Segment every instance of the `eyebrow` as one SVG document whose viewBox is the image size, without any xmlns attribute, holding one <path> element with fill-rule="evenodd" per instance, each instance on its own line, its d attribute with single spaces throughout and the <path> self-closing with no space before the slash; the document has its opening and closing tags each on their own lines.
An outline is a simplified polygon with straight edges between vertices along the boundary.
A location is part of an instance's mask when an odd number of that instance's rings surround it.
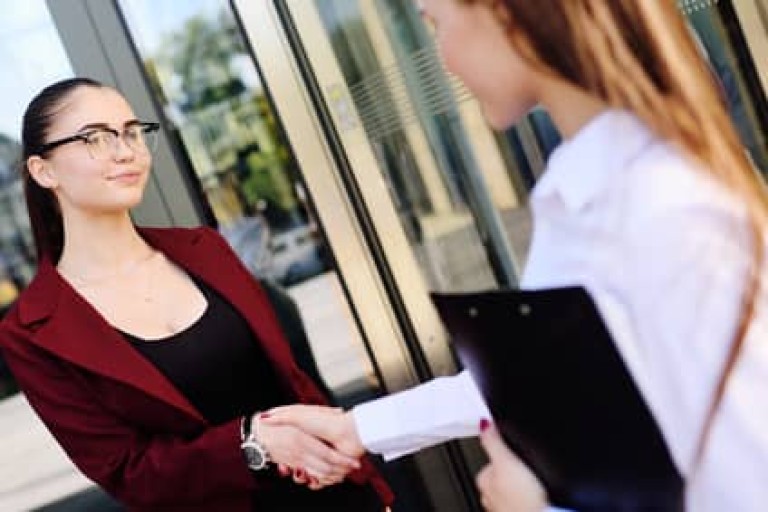
<svg viewBox="0 0 768 512">
<path fill-rule="evenodd" d="M 88 130 L 103 129 L 111 129 L 110 125 L 106 123 L 89 123 L 79 128 L 78 133 L 83 132 Z M 137 119 L 132 119 L 127 121 L 123 124 L 123 128 L 125 128 L 133 125 L 140 124 L 140 121 Z"/>
</svg>

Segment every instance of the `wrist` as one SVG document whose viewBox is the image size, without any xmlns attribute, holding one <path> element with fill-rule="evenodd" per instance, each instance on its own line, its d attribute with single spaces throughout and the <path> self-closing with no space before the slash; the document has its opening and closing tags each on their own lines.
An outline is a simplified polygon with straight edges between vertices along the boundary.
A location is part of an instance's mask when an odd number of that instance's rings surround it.
<svg viewBox="0 0 768 512">
<path fill-rule="evenodd" d="M 241 449 L 247 465 L 252 471 L 258 471 L 267 469 L 271 460 L 268 449 L 263 444 L 261 438 L 259 413 L 255 413 L 251 415 L 243 417 L 241 421 Z"/>
<path fill-rule="evenodd" d="M 246 415 L 241 418 L 240 423 L 240 439 L 241 443 L 245 441 L 251 433 L 252 429 L 252 423 L 255 413 L 251 413 Z"/>
<path fill-rule="evenodd" d="M 349 445 L 352 453 L 357 457 L 365 455 L 366 449 L 359 434 L 357 424 L 353 413 L 351 410 L 344 413 L 344 428 L 343 437 Z"/>
</svg>

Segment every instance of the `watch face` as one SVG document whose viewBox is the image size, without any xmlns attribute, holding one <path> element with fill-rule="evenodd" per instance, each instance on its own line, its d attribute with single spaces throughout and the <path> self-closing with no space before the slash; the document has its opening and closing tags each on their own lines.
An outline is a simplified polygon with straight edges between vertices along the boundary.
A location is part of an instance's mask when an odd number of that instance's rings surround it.
<svg viewBox="0 0 768 512">
<path fill-rule="evenodd" d="M 267 460 L 263 449 L 255 443 L 247 442 L 242 445 L 243 453 L 248 467 L 254 470 L 259 470 L 264 468 L 267 464 Z"/>
</svg>

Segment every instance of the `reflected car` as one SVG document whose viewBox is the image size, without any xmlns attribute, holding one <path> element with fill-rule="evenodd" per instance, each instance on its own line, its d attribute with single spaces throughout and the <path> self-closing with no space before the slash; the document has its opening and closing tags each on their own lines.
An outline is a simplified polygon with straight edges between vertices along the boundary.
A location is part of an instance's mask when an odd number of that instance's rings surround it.
<svg viewBox="0 0 768 512">
<path fill-rule="evenodd" d="M 271 269 L 277 280 L 285 286 L 295 284 L 326 270 L 326 266 L 321 256 L 320 245 L 316 232 L 310 225 L 303 225 L 271 236 L 269 243 L 271 254 Z"/>
<path fill-rule="evenodd" d="M 221 233 L 250 272 L 258 278 L 272 280 L 284 286 L 296 284 L 325 270 L 326 266 L 320 252 L 320 245 L 314 229 L 308 225 L 296 227 L 282 232 L 272 233 L 263 217 L 253 217 L 245 217 L 228 226 L 221 229 Z"/>
</svg>

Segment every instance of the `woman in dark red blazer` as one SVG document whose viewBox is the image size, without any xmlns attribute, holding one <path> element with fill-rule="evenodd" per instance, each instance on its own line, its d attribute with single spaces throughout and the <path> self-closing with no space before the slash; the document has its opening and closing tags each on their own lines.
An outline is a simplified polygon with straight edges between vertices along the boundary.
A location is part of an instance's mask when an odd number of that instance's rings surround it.
<svg viewBox="0 0 768 512">
<path fill-rule="evenodd" d="M 298 369 L 266 295 L 218 233 L 209 229 L 143 229 L 134 227 L 127 212 L 141 200 L 151 163 L 149 138 L 158 125 L 139 122 L 119 92 L 86 78 L 62 81 L 43 90 L 27 108 L 23 130 L 25 191 L 39 258 L 38 274 L 3 320 L 0 341 L 8 363 L 33 408 L 80 470 L 132 510 L 183 511 L 318 510 L 381 511 L 393 500 L 390 490 L 367 462 L 350 459 L 296 428 L 260 425 L 258 412 L 286 403 L 326 403 L 312 381 Z M 283 478 L 274 467 L 292 468 L 294 478 Z"/>
</svg>

